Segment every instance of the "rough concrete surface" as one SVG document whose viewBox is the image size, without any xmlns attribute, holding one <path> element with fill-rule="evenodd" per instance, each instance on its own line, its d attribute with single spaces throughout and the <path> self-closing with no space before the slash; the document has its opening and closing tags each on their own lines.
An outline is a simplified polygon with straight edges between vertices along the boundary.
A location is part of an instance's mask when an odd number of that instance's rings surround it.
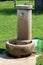
<svg viewBox="0 0 43 65">
<path fill-rule="evenodd" d="M 5 53 L 0 53 L 0 65 L 36 65 L 36 59 L 37 55 L 32 55 L 28 57 L 22 58 L 14 58 L 9 56 Z"/>
</svg>

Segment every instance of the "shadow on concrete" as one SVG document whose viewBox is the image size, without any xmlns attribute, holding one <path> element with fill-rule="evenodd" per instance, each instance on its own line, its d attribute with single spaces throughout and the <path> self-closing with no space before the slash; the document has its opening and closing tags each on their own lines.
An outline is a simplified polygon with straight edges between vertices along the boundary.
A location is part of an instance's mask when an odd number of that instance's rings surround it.
<svg viewBox="0 0 43 65">
<path fill-rule="evenodd" d="M 0 58 L 5 59 L 16 59 L 25 58 L 31 55 L 31 54 L 24 56 L 16 57 L 18 56 L 13 56 L 9 54 L 8 54 L 6 49 L 0 49 Z"/>
<path fill-rule="evenodd" d="M 6 8 L 4 9 L 0 9 L 0 15 L 14 15 L 12 14 L 16 15 L 17 14 L 17 10 L 13 8 L 7 8 L 9 9 Z"/>
<path fill-rule="evenodd" d="M 13 59 L 13 57 L 8 55 L 7 52 L 7 50 L 6 49 L 2 49 L 1 47 L 0 52 L 0 58 L 5 59 Z"/>
<path fill-rule="evenodd" d="M 0 48 L 0 54 L 4 52 L 5 51 L 7 50 L 5 49 Z"/>
</svg>

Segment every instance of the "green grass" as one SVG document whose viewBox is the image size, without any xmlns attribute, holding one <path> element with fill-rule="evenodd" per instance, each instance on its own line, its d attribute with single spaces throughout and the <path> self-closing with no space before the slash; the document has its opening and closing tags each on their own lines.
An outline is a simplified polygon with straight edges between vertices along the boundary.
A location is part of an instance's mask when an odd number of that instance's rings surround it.
<svg viewBox="0 0 43 65">
<path fill-rule="evenodd" d="M 14 8 L 14 4 L 13 1 L 8 1 L 4 2 L 0 2 L 0 48 L 4 49 L 6 46 L 5 47 L 6 43 L 7 40 L 17 38 L 17 12 Z M 41 40 L 42 44 L 42 49 L 43 47 L 43 11 L 38 10 L 40 11 L 34 10 L 33 9 L 32 16 L 32 21 L 33 19 L 32 26 L 32 34 L 33 38 L 39 38 Z M 43 65 L 43 55 L 41 55 L 42 56 L 38 59 L 37 64 L 38 65 Z M 18 4 L 30 3 L 28 1 L 17 1 L 17 5 Z M 32 2 L 31 3 L 34 7 L 34 3 Z M 41 53 L 43 54 L 43 52 Z"/>
<path fill-rule="evenodd" d="M 1 43 L 6 42 L 6 40 L 12 39 L 17 37 L 17 12 L 14 8 L 14 2 L 12 1 L 3 1 L 5 2 L 0 2 L 0 43 L 1 41 L 0 46 L 1 48 L 6 47 L 4 46 L 6 45 Z M 15 3 L 20 4 L 29 3 L 29 1 L 18 1 Z M 32 2 L 31 4 L 33 4 Z"/>
<path fill-rule="evenodd" d="M 18 11 L 14 10 L 14 5 L 13 7 L 14 3 L 12 2 L 7 2 L 9 1 L 5 2 L 0 2 L 0 47 L 3 48 L 4 47 L 5 49 L 5 44 L 6 40 L 14 38 L 17 36 L 17 30 L 16 32 L 17 26 L 16 27 L 17 24 L 17 12 Z M 4 43 L 4 44 L 1 43 L 5 42 Z"/>
<path fill-rule="evenodd" d="M 33 38 L 39 38 L 42 42 L 43 43 L 43 9 L 42 11 L 40 10 L 35 11 L 37 10 L 33 10 L 33 29 L 32 27 L 33 34 Z M 42 48 L 43 46 L 43 45 L 42 43 Z"/>
</svg>

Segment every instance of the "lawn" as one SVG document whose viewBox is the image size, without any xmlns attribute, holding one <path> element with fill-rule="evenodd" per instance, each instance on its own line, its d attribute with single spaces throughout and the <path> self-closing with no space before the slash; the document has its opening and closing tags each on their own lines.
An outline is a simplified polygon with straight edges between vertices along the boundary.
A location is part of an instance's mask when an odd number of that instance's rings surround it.
<svg viewBox="0 0 43 65">
<path fill-rule="evenodd" d="M 4 2 L 0 2 L 0 46 L 2 48 L 4 47 L 5 48 L 5 42 L 6 42 L 6 40 L 13 39 L 17 37 L 17 11 L 14 9 L 14 2 L 13 1 L 7 1 L 6 2 L 4 1 Z M 22 2 L 22 1 L 18 1 L 17 4 L 24 4 L 24 3 L 29 3 L 29 1 L 24 1 Z M 33 4 L 33 3 L 30 3 Z M 2 44 L 2 43 L 4 43 Z M 4 44 L 4 45 L 3 45 Z"/>
<path fill-rule="evenodd" d="M 14 38 L 17 38 L 17 11 L 14 9 L 14 4 L 13 1 L 0 2 L 0 48 L 4 49 L 5 48 L 5 45 L 7 40 L 14 39 Z M 33 38 L 39 38 L 41 41 L 42 42 L 42 47 L 43 47 L 43 11 L 38 11 L 33 9 L 33 11 L 32 11 L 32 36 L 33 36 Z M 43 55 L 40 57 L 40 59 L 38 60 L 37 65 L 43 65 Z M 23 2 L 22 1 L 17 1 L 17 4 L 24 4 L 24 3 L 29 3 L 28 1 L 23 1 Z M 33 5 L 33 2 L 30 3 Z M 42 53 L 43 54 L 43 53 Z"/>
</svg>

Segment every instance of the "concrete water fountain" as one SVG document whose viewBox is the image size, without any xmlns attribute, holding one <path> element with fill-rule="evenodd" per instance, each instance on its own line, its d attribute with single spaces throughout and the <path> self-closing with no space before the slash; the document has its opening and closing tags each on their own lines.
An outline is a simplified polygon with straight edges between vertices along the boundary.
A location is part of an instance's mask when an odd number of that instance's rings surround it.
<svg viewBox="0 0 43 65">
<path fill-rule="evenodd" d="M 17 16 L 18 20 L 17 24 L 18 22 L 17 26 L 17 30 L 18 34 L 17 32 L 18 36 L 16 40 L 7 41 L 7 44 L 6 45 L 8 53 L 14 56 L 15 56 L 19 57 L 28 55 L 32 53 L 34 49 L 34 42 L 32 42 L 32 6 L 30 5 L 18 5 L 17 7 L 16 5 L 17 11 Z"/>
<path fill-rule="evenodd" d="M 34 55 L 29 55 L 33 53 L 31 52 L 34 52 L 35 46 L 34 42 L 32 40 L 32 6 L 30 5 L 18 5 L 17 7 L 16 5 L 17 11 L 17 20 L 18 18 L 17 22 L 18 20 L 17 25 L 17 34 L 18 36 L 16 40 L 15 39 L 13 40 L 7 41 L 6 46 L 8 54 L 9 54 L 15 57 L 15 56 L 21 59 L 15 60 L 16 62 L 13 63 L 16 65 L 23 65 L 21 64 L 26 65 L 36 65 L 36 61 L 37 55 L 33 54 Z M 19 57 L 25 57 L 24 59 Z M 27 55 L 29 57 L 26 57 Z"/>
<path fill-rule="evenodd" d="M 40 56 L 31 52 L 34 52 L 35 44 L 34 45 L 34 40 L 32 40 L 32 9 L 31 5 L 18 5 L 17 8 L 17 12 L 18 18 L 17 16 L 18 20 L 18 25 L 17 26 L 18 30 L 17 28 L 18 32 L 18 34 L 17 32 L 18 36 L 16 40 L 15 39 L 13 40 L 7 41 L 6 46 L 8 54 L 12 55 L 13 57 L 14 55 L 14 58 L 10 56 L 8 56 L 4 51 L 1 55 L 0 53 L 0 64 L 3 65 L 36 65 L 36 61 L 37 57 L 38 57 Z M 38 42 L 38 48 L 40 47 L 40 43 Z M 17 57 L 19 58 L 15 58 L 15 56 Z M 36 43 L 37 39 L 35 42 Z M 41 49 L 39 49 L 39 50 L 40 50 Z M 39 54 L 39 51 L 38 52 Z M 22 57 L 22 58 L 21 59 L 21 57 Z M 36 45 L 36 46 L 37 46 L 37 45 Z"/>
</svg>

